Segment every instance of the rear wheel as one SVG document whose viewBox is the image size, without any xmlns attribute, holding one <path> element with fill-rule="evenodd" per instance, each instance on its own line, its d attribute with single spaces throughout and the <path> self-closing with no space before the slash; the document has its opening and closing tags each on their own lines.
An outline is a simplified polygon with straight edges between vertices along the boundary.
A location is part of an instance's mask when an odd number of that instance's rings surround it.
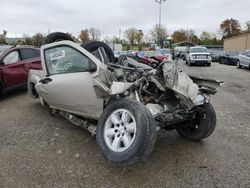
<svg viewBox="0 0 250 188">
<path fill-rule="evenodd" d="M 179 134 L 183 137 L 190 140 L 194 141 L 198 141 L 202 139 L 204 139 L 210 136 L 213 132 L 216 126 L 216 114 L 213 107 L 210 103 L 208 103 L 201 106 L 197 107 L 196 114 L 196 118 L 181 127 L 176 129 Z"/>
<path fill-rule="evenodd" d="M 156 129 L 154 119 L 151 113 L 145 106 L 138 102 L 125 99 L 120 99 L 119 101 L 115 101 L 110 103 L 105 109 L 98 121 L 96 133 L 97 143 L 100 149 L 103 156 L 109 161 L 114 164 L 119 165 L 126 165 L 131 164 L 145 157 L 150 154 L 154 146 L 156 139 Z"/>
</svg>

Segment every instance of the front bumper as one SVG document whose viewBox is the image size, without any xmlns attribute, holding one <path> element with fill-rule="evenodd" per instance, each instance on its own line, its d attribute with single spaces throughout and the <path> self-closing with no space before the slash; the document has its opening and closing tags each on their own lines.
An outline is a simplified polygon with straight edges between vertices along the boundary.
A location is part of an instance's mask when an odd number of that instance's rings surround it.
<svg viewBox="0 0 250 188">
<path fill-rule="evenodd" d="M 191 64 L 197 64 L 202 65 L 207 64 L 211 64 L 211 60 L 204 60 L 194 59 L 196 60 L 192 59 L 190 61 Z"/>
</svg>

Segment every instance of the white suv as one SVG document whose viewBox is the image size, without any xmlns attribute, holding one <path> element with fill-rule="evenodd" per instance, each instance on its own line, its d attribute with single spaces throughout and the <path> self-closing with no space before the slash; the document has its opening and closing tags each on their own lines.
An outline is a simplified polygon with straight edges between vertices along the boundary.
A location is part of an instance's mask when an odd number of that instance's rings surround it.
<svg viewBox="0 0 250 188">
<path fill-rule="evenodd" d="M 189 51 L 187 53 L 186 64 L 190 65 L 191 66 L 197 64 L 202 65 L 206 65 L 210 66 L 211 65 L 211 61 L 212 61 L 211 55 L 208 51 L 206 47 L 191 47 Z"/>
</svg>

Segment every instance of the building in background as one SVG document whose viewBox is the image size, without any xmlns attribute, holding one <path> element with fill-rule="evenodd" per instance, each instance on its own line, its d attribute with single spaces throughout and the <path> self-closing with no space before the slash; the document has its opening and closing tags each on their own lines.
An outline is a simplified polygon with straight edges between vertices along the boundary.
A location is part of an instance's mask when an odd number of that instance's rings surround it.
<svg viewBox="0 0 250 188">
<path fill-rule="evenodd" d="M 243 34 L 245 35 L 241 35 L 230 38 L 224 39 L 224 50 L 226 51 L 235 50 L 239 51 L 243 51 L 247 49 L 250 49 L 250 34 Z"/>
</svg>

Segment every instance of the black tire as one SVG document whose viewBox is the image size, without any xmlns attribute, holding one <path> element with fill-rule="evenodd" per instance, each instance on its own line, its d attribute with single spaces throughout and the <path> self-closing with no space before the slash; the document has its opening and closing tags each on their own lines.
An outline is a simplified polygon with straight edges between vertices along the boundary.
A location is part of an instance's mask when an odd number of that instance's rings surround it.
<svg viewBox="0 0 250 188">
<path fill-rule="evenodd" d="M 119 99 L 119 101 L 114 101 L 109 104 L 105 109 L 98 121 L 96 133 L 97 144 L 101 151 L 101 152 L 105 159 L 116 165 L 127 165 L 132 164 L 144 158 L 151 153 L 155 144 L 156 138 L 156 128 L 154 119 L 150 111 L 142 104 L 138 102 L 126 99 Z M 116 152 L 110 149 L 107 145 L 104 138 L 104 130 L 105 124 L 112 112 L 113 112 L 119 109 L 125 109 L 132 113 L 135 119 L 136 125 L 136 131 L 135 135 L 134 140 L 130 146 L 124 151 L 120 152 Z"/>
<path fill-rule="evenodd" d="M 111 62 L 115 63 L 115 57 L 112 49 L 106 44 L 102 42 L 96 41 L 88 41 L 84 42 L 82 45 L 81 43 L 81 47 L 85 48 L 85 49 L 91 53 L 98 49 L 99 47 L 103 47 L 103 49 L 104 49 L 107 56 L 109 60 L 109 62 Z"/>
<path fill-rule="evenodd" d="M 121 55 L 118 59 L 118 63 L 119 65 L 123 65 L 123 63 L 127 58 L 127 56 L 125 55 Z"/>
<path fill-rule="evenodd" d="M 45 45 L 45 44 L 49 44 L 51 43 L 65 40 L 74 41 L 70 36 L 65 33 L 59 32 L 54 32 L 52 33 L 51 33 L 45 37 L 42 44 Z"/>
<path fill-rule="evenodd" d="M 210 103 L 205 104 L 205 105 L 198 107 L 197 114 L 196 122 L 194 121 L 189 122 L 181 127 L 180 127 L 176 129 L 179 134 L 183 137 L 189 140 L 195 141 L 199 141 L 208 137 L 212 134 L 215 129 L 216 125 L 216 114 L 213 107 Z M 195 126 L 198 126 L 196 129 Z"/>
<path fill-rule="evenodd" d="M 208 63 L 207 66 L 211 66 L 211 63 Z"/>
</svg>

